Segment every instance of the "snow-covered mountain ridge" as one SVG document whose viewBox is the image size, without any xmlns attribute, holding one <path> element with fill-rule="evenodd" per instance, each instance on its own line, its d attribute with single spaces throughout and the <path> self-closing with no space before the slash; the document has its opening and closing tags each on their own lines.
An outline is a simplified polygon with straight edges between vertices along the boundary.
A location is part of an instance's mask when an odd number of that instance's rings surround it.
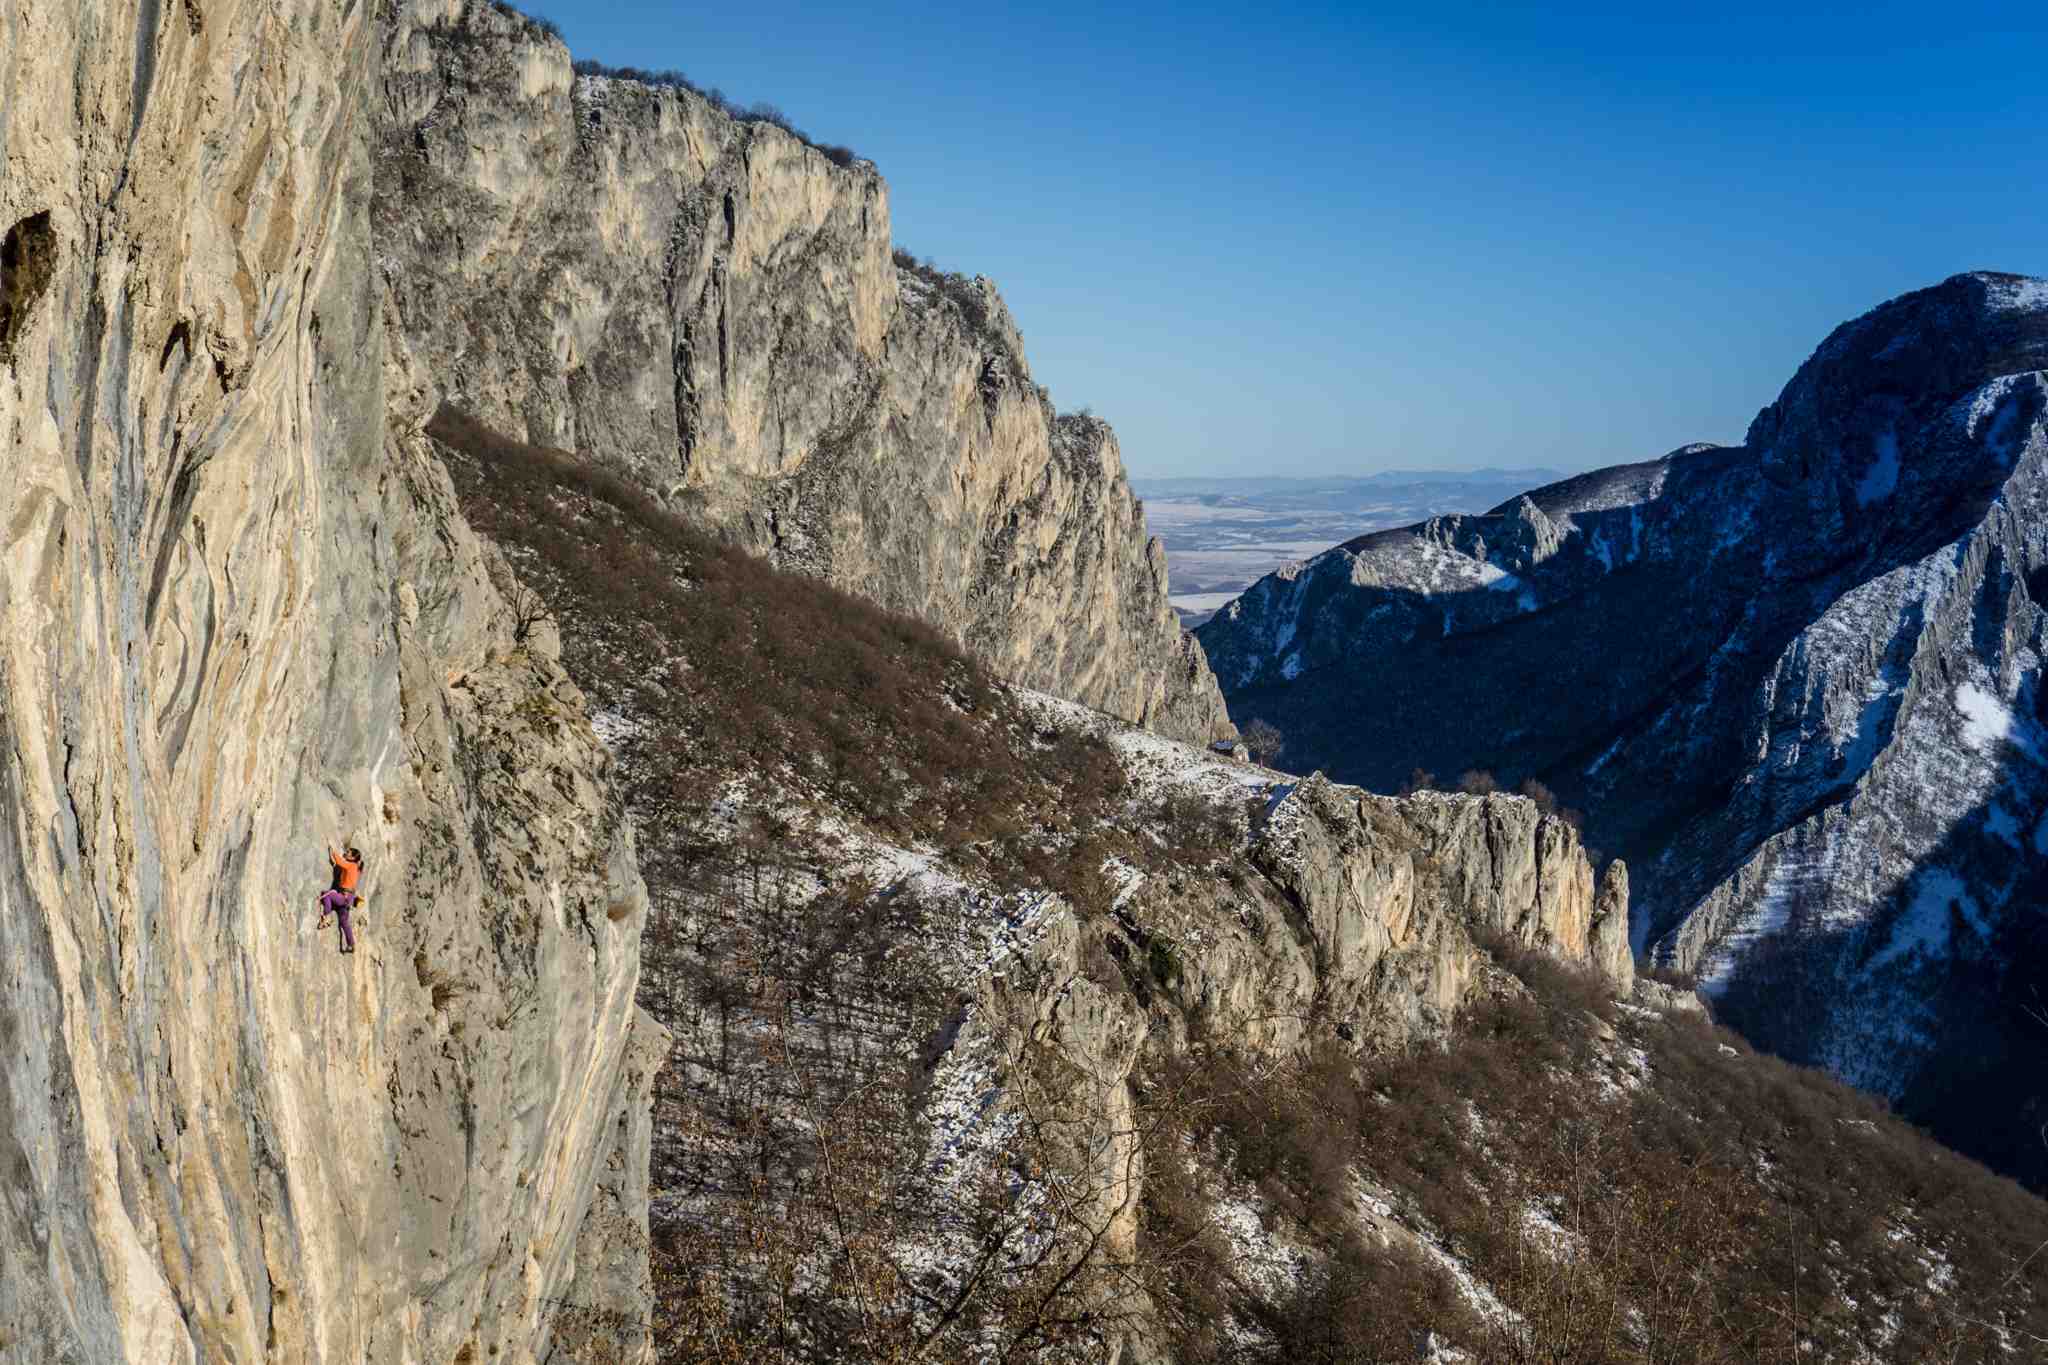
<svg viewBox="0 0 2048 1365">
<path fill-rule="evenodd" d="M 1637 944 L 1703 975 L 1729 1016 L 1763 1042 L 1880 1091 L 1949 1137 L 2014 1168 L 2048 1174 L 2023 1137 L 2038 1126 L 1970 1098 L 2043 1093 L 2018 996 L 2048 962 L 2034 909 L 2048 860 L 2048 769 L 2038 737 L 2042 604 L 2048 593 L 2048 283 L 1979 272 L 1900 298 L 1836 330 L 1733 448 L 1701 447 L 1539 488 L 1482 518 L 1447 518 L 1349 543 L 1257 585 L 1200 632 L 1240 722 L 1259 715 L 1280 725 L 1299 760 L 1387 789 L 1418 767 L 1449 777 L 1482 767 L 1511 782 L 1536 776 L 1586 813 L 1589 836 L 1637 867 Z"/>
</svg>

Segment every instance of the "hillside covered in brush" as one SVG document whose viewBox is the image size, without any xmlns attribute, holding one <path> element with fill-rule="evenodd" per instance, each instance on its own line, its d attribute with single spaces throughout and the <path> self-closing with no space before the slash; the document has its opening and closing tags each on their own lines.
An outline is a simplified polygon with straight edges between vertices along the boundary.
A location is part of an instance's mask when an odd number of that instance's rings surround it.
<svg viewBox="0 0 2048 1365">
<path fill-rule="evenodd" d="M 2030 1254 L 2048 1238 L 2048 1206 L 1927 1140 L 1838 1083 L 1753 1053 L 1670 989 L 1633 980 L 1626 950 L 1626 871 L 1593 868 L 1570 826 L 1521 797 L 1426 794 L 1400 801 L 1227 760 L 1001 682 L 927 627 L 765 565 L 681 520 L 599 465 L 519 444 L 449 409 L 431 427 L 473 522 L 528 588 L 527 628 L 560 644 L 617 756 L 652 900 L 641 1002 L 677 1039 L 657 1082 L 652 1171 L 658 1347 L 666 1360 L 1338 1360 L 1755 1361 L 1803 1350 L 1819 1360 L 1981 1358 L 2048 1343 L 2048 1271 Z"/>
</svg>

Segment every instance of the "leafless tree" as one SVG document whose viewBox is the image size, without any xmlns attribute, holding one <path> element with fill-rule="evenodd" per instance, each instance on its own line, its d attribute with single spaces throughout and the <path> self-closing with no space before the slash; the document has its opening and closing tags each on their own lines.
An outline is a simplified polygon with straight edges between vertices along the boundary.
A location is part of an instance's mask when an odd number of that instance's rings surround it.
<svg viewBox="0 0 2048 1365">
<path fill-rule="evenodd" d="M 1242 731 L 1241 737 L 1253 759 L 1263 764 L 1270 764 L 1285 752 L 1284 736 L 1278 728 L 1262 718 L 1251 721 Z"/>
<path fill-rule="evenodd" d="M 534 631 L 542 622 L 553 624 L 555 619 L 542 595 L 524 582 L 514 582 L 506 599 L 513 615 L 513 632 L 515 643 L 526 644 Z"/>
</svg>

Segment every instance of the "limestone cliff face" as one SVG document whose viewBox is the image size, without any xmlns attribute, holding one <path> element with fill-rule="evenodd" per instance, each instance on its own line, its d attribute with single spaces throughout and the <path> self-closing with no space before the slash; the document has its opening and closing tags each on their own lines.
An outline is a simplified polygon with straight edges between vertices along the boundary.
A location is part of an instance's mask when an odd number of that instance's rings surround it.
<svg viewBox="0 0 2048 1365">
<path fill-rule="evenodd" d="M 403 355 L 387 357 L 368 224 L 376 7 L 301 0 L 15 0 L 0 9 L 0 234 L 0 424 L 8 454 L 0 494 L 0 953 L 0 1149 L 10 1194 L 0 1212 L 0 1356 L 70 1362 L 530 1360 L 547 1355 L 561 1305 L 597 1301 L 631 1332 L 646 1271 L 616 1213 L 644 1195 L 644 1170 L 610 1158 L 645 1142 L 646 1087 L 660 1033 L 635 1021 L 639 926 L 646 906 L 628 831 L 578 694 L 543 641 L 517 643 L 485 562 L 413 424 L 421 416 Z M 313 928 L 328 842 L 346 837 L 369 855 L 355 956 Z"/>
<path fill-rule="evenodd" d="M 1222 701 L 1198 646 L 1181 632 L 1166 599 L 1163 551 L 1149 539 L 1106 424 L 1057 416 L 1024 362 L 1022 339 L 992 285 L 898 269 L 893 262 L 887 187 L 868 162 L 843 167 L 772 124 L 735 121 L 689 91 L 573 74 L 567 50 L 517 17 L 461 0 L 404 0 L 387 40 L 378 134 L 380 247 L 405 331 L 459 406 L 519 437 L 616 462 L 753 549 L 942 627 L 1015 679 L 1196 742 L 1229 732 Z"/>
<path fill-rule="evenodd" d="M 1277 789 L 1245 855 L 1263 879 L 1252 899 L 1226 881 L 1193 886 L 1141 885 L 1123 902 L 1123 912 L 1139 930 L 1172 945 L 1175 982 L 1165 994 L 1178 1016 L 1200 1015 L 1214 1035 L 1280 1057 L 1331 1031 L 1363 1045 L 1392 1045 L 1442 1030 L 1468 998 L 1488 937 L 1518 942 L 1599 971 L 1623 994 L 1634 982 L 1627 940 L 1627 873 L 1619 862 L 1598 879 L 1572 827 L 1521 797 L 1429 794 L 1403 799 L 1380 797 L 1315 776 Z"/>
</svg>

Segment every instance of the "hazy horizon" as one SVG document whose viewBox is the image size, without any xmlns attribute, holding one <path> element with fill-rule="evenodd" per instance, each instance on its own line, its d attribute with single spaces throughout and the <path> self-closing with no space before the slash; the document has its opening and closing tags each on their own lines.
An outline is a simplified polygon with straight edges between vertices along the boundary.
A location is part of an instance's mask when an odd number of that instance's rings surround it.
<svg viewBox="0 0 2048 1365">
<path fill-rule="evenodd" d="M 1021 325 L 1033 371 L 1064 411 L 1089 406 L 1116 426 L 1127 465 L 1137 477 L 1366 474 L 1379 470 L 1543 465 L 1568 472 L 1652 458 L 1693 441 L 1733 442 L 1831 328 L 1887 299 L 1971 268 L 2048 274 L 2048 238 L 2039 229 L 2048 152 L 2037 137 L 2048 94 L 2003 68 L 2048 29 L 2048 13 L 2005 5 L 1784 7 L 1739 4 L 1699 15 L 1620 5 L 1445 11 L 1425 5 L 1299 5 L 1277 13 L 1210 5 L 936 7 L 890 0 L 859 10 L 788 3 L 681 11 L 652 0 L 531 0 L 562 27 L 577 57 L 680 71 L 745 103 L 771 101 L 813 134 L 873 159 L 889 182 L 897 242 L 944 265 L 997 280 Z"/>
<path fill-rule="evenodd" d="M 1272 485 L 1386 481 L 1408 478 L 1444 480 L 1493 476 L 1527 475 L 1539 478 L 1564 476 L 1572 473 L 1548 466 L 1461 466 L 1447 465 L 1436 469 L 1392 468 L 1361 473 L 1338 469 L 1312 474 L 1262 475 L 1230 474 L 1130 474 L 1133 480 L 1155 485 L 1186 484 L 1268 486 Z"/>
</svg>

